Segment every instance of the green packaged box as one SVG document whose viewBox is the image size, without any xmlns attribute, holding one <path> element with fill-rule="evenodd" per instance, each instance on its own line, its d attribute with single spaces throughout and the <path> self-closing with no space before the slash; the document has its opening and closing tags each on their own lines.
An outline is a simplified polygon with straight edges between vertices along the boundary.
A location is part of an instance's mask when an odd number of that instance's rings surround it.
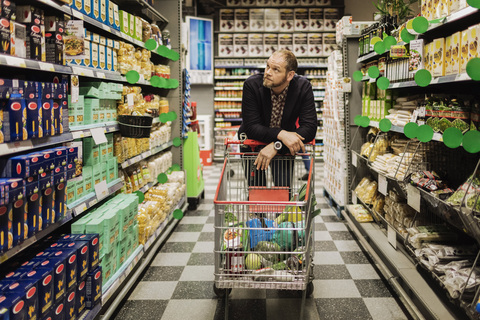
<svg viewBox="0 0 480 320">
<path fill-rule="evenodd" d="M 107 181 L 107 164 L 106 162 L 102 162 L 101 165 L 101 177 L 102 181 Z"/>
<path fill-rule="evenodd" d="M 68 181 L 67 182 L 67 191 L 66 189 L 67 197 L 67 204 L 69 204 L 75 201 L 76 199 L 76 182 L 71 180 L 70 180 Z"/>
<path fill-rule="evenodd" d="M 135 35 L 135 15 L 131 14 L 129 14 L 129 34 L 132 39 Z"/>
<path fill-rule="evenodd" d="M 79 90 L 80 94 L 85 96 L 87 98 L 99 98 L 99 89 L 93 86 L 83 86 L 79 88 Z"/>
<path fill-rule="evenodd" d="M 78 101 L 74 103 L 72 103 L 71 99 L 71 95 L 69 95 L 68 98 L 69 120 L 71 126 L 79 126 L 84 125 L 84 98 L 83 94 L 78 96 Z M 75 117 L 73 119 L 73 124 L 71 121 L 71 117 Z"/>
<path fill-rule="evenodd" d="M 127 12 L 123 10 L 119 10 L 120 29 L 121 32 L 127 35 L 129 35 L 129 20 L 130 22 L 129 15 L 131 15 Z"/>
<path fill-rule="evenodd" d="M 110 182 L 115 180 L 116 178 L 117 180 L 118 172 L 118 167 L 116 158 L 113 158 L 108 160 L 107 169 L 107 182 Z"/>
<path fill-rule="evenodd" d="M 74 234 L 86 234 L 86 225 L 88 224 L 92 217 L 91 218 L 92 213 L 89 214 L 74 222 L 71 226 L 71 233 Z"/>
<path fill-rule="evenodd" d="M 108 158 L 111 159 L 113 158 L 113 149 L 114 145 L 113 140 L 113 133 L 109 133 L 111 134 L 106 134 L 107 142 L 107 150 Z"/>
<path fill-rule="evenodd" d="M 106 163 L 108 160 L 109 159 L 108 154 L 108 148 L 107 143 L 103 143 L 99 145 L 100 155 L 100 163 Z"/>
<path fill-rule="evenodd" d="M 105 239 L 104 232 L 103 219 L 99 218 L 94 218 L 87 222 L 85 226 L 85 230 L 86 234 L 99 234 L 99 254 L 101 257 L 104 251 L 104 243 Z"/>
<path fill-rule="evenodd" d="M 84 166 L 83 169 L 83 173 L 82 173 L 84 184 L 84 191 L 85 195 L 90 193 L 95 191 L 94 190 L 94 189 L 92 181 L 93 174 L 93 170 L 92 166 Z"/>
<path fill-rule="evenodd" d="M 93 175 L 93 181 L 94 185 L 95 185 L 99 184 L 102 180 L 101 176 L 102 172 L 101 171 L 102 169 L 100 164 L 97 164 L 93 166 L 93 171 L 92 169 Z"/>
<path fill-rule="evenodd" d="M 132 237 L 132 249 L 134 250 L 138 247 L 139 243 L 139 233 L 138 224 L 135 224 L 131 227 L 133 228 L 133 232 L 131 232 Z"/>
<path fill-rule="evenodd" d="M 124 200 L 122 203 L 116 205 L 116 209 L 118 209 L 118 213 L 119 229 L 119 237 L 120 239 L 124 239 L 129 227 L 130 216 L 128 202 L 127 204 Z"/>
<path fill-rule="evenodd" d="M 95 98 L 86 98 L 85 101 L 85 113 L 91 113 L 92 117 L 92 119 L 91 123 L 95 124 L 100 122 L 99 116 L 100 100 Z"/>
<path fill-rule="evenodd" d="M 82 198 L 85 194 L 84 193 L 84 180 L 82 179 L 78 179 L 75 184 L 76 192 L 76 198 L 77 200 Z"/>
<path fill-rule="evenodd" d="M 123 239 L 117 242 L 117 264 L 119 268 L 121 267 L 127 258 L 128 242 L 126 239 Z"/>
<path fill-rule="evenodd" d="M 110 279 L 112 275 L 111 268 L 111 264 L 106 264 L 102 263 L 102 279 L 103 283 L 105 283 Z"/>
<path fill-rule="evenodd" d="M 83 139 L 83 154 L 84 164 L 88 166 L 93 166 L 99 163 L 100 162 L 99 155 L 99 148 L 95 143 L 95 142 L 92 137 L 88 137 Z"/>
<path fill-rule="evenodd" d="M 104 233 L 106 240 L 104 243 L 105 245 L 105 251 L 108 252 L 112 250 L 115 243 L 116 239 L 118 236 L 118 225 L 117 210 L 113 211 L 109 211 L 107 212 L 103 215 L 104 221 Z"/>
</svg>

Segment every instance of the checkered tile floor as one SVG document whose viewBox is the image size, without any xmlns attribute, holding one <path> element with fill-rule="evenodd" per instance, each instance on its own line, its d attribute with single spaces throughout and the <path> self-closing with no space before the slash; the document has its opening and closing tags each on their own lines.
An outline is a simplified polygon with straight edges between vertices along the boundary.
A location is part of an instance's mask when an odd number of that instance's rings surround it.
<svg viewBox="0 0 480 320">
<path fill-rule="evenodd" d="M 188 211 L 182 220 L 159 251 L 150 266 L 121 307 L 115 318 L 119 320 L 174 319 L 224 319 L 224 300 L 217 298 L 213 291 L 214 274 L 214 210 L 213 199 L 222 165 L 215 164 L 204 168 L 205 198 L 195 211 Z M 322 196 L 323 166 L 317 162 L 315 188 L 318 202 L 323 213 L 315 218 L 314 291 L 312 297 L 306 301 L 305 312 L 305 319 L 409 319 L 394 297 L 383 279 L 372 265 L 366 253 L 361 249 L 354 235 L 345 223 L 337 218 Z M 290 291 L 234 289 L 230 295 L 229 319 L 299 319 L 301 299 Z"/>
</svg>

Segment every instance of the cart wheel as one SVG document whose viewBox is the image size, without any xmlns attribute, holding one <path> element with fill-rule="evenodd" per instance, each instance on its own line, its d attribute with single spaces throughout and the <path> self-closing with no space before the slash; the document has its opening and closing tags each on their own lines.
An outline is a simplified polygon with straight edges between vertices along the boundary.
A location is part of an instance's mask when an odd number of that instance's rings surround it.
<svg viewBox="0 0 480 320">
<path fill-rule="evenodd" d="M 217 296 L 217 297 L 221 298 L 225 297 L 225 296 L 230 294 L 232 290 L 232 288 L 222 289 L 217 288 L 214 283 L 213 288 L 214 292 Z"/>
<path fill-rule="evenodd" d="M 306 292 L 306 297 L 310 297 L 313 293 L 314 289 L 314 285 L 313 282 L 309 282 L 307 285 Z"/>
</svg>

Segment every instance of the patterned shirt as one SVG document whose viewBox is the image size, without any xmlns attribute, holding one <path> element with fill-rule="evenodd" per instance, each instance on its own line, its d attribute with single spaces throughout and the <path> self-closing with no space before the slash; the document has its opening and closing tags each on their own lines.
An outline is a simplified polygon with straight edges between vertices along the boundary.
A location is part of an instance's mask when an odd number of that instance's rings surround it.
<svg viewBox="0 0 480 320">
<path fill-rule="evenodd" d="M 281 93 L 277 95 L 273 93 L 272 89 L 271 91 L 271 95 L 272 111 L 271 115 L 270 128 L 280 128 L 284 108 L 287 94 L 289 85 L 281 92 Z"/>
</svg>

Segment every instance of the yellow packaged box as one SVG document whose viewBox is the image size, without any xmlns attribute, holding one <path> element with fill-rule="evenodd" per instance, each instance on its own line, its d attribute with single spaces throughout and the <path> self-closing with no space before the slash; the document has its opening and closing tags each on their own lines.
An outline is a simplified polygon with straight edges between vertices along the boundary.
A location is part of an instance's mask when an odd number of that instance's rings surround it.
<svg viewBox="0 0 480 320">
<path fill-rule="evenodd" d="M 468 61 L 469 61 L 474 58 L 478 57 L 478 39 L 480 34 L 480 30 L 479 25 L 475 25 L 468 28 L 468 38 L 469 44 L 468 57 Z"/>
<path fill-rule="evenodd" d="M 451 62 L 450 60 L 451 70 L 452 74 L 458 74 L 460 71 L 460 62 L 461 40 L 461 32 L 457 32 L 451 35 L 451 47 L 452 45 L 451 54 Z"/>
<path fill-rule="evenodd" d="M 445 56 L 445 39 L 443 38 L 438 38 L 433 41 L 433 72 L 432 74 L 434 77 L 443 76 L 445 75 L 445 62 L 444 64 Z"/>
<path fill-rule="evenodd" d="M 469 34 L 468 29 L 461 32 L 461 40 L 460 61 L 460 68 L 459 72 L 461 73 L 466 72 L 466 66 L 468 62 L 469 46 Z"/>
<path fill-rule="evenodd" d="M 445 75 L 448 75 L 453 74 L 452 67 L 452 47 L 453 49 L 452 40 L 453 36 L 449 36 L 445 38 Z"/>
</svg>

